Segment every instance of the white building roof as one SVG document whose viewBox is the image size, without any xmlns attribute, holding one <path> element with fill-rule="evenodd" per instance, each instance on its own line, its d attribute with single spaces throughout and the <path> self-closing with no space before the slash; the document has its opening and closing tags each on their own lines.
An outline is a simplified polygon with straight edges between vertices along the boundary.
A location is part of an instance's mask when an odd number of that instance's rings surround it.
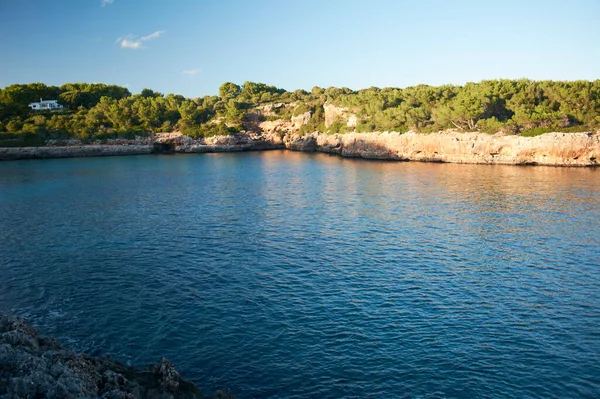
<svg viewBox="0 0 600 399">
<path fill-rule="evenodd" d="M 39 104 L 46 104 L 57 103 L 57 100 L 44 100 L 37 102 L 33 102 L 28 105 Z"/>
</svg>

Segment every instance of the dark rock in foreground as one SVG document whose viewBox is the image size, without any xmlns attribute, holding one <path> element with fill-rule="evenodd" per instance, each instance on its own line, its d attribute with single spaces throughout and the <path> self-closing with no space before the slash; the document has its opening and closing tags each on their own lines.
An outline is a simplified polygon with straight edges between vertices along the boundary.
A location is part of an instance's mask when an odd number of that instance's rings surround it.
<svg viewBox="0 0 600 399">
<path fill-rule="evenodd" d="M 182 398 L 203 398 L 200 389 L 193 383 L 183 379 L 171 363 L 163 358 L 159 364 L 152 364 L 145 370 L 140 370 L 109 359 L 108 357 L 98 358 L 65 349 L 56 340 L 38 334 L 37 329 L 27 324 L 21 319 L 6 315 L 0 315 L 0 399 L 19 398 L 100 398 L 121 399 L 146 398 L 153 399 Z M 226 399 L 235 399 L 225 390 L 215 392 L 213 398 Z"/>
</svg>

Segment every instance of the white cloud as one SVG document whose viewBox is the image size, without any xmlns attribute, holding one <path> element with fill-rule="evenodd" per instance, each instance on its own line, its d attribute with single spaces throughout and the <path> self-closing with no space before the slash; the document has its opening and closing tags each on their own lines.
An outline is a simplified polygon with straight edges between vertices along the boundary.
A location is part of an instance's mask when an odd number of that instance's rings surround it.
<svg viewBox="0 0 600 399">
<path fill-rule="evenodd" d="M 136 49 L 143 48 L 143 42 L 150 40 L 155 39 L 161 36 L 165 31 L 157 31 L 145 36 L 137 37 L 130 35 L 126 37 L 122 37 L 118 38 L 116 42 L 120 44 L 121 48 L 127 48 Z"/>
<path fill-rule="evenodd" d="M 155 32 L 145 36 L 143 36 L 139 39 L 142 41 L 146 41 L 152 39 L 157 38 L 165 31 L 157 31 Z"/>
<path fill-rule="evenodd" d="M 127 39 L 122 39 L 120 43 L 121 47 L 124 48 L 128 48 L 137 49 L 141 47 L 141 41 L 131 41 Z"/>
<path fill-rule="evenodd" d="M 189 70 L 183 70 L 182 73 L 191 77 L 192 77 L 196 75 L 202 71 L 199 69 L 191 69 Z"/>
<path fill-rule="evenodd" d="M 114 0 L 101 0 L 101 6 L 104 7 L 109 4 L 113 4 Z"/>
</svg>

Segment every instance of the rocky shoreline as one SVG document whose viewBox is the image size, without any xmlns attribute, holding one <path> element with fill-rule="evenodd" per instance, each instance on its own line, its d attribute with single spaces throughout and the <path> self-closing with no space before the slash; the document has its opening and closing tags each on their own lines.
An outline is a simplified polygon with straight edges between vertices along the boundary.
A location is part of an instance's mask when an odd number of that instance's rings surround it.
<svg viewBox="0 0 600 399">
<path fill-rule="evenodd" d="M 114 145 L 84 145 L 62 146 L 27 147 L 5 148 L 0 148 L 0 160 L 38 159 L 59 158 L 89 157 L 106 156 L 131 155 L 151 154 L 154 150 L 153 145 L 141 145 L 129 144 L 120 146 Z"/>
<path fill-rule="evenodd" d="M 548 133 L 534 137 L 525 137 L 510 135 L 447 131 L 437 133 L 425 134 L 410 132 L 402 134 L 393 132 L 373 133 L 352 133 L 332 135 L 316 134 L 296 138 L 292 137 L 286 144 L 286 148 L 301 150 L 309 150 L 337 154 L 344 157 L 387 160 L 475 164 L 534 165 L 561 166 L 597 166 L 600 159 L 600 135 L 589 133 Z"/>
<path fill-rule="evenodd" d="M 0 315 L 0 398 L 82 398 L 131 399 L 137 398 L 158 399 L 188 399 L 203 398 L 202 392 L 195 384 L 182 378 L 172 364 L 164 358 L 157 364 L 152 364 L 146 369 L 137 369 L 105 357 L 100 358 L 78 353 L 64 348 L 54 339 L 39 334 L 37 329 L 27 324 L 24 320 L 8 315 Z M 236 399 L 224 389 L 217 392 L 211 397 L 217 399 Z"/>
<path fill-rule="evenodd" d="M 452 131 L 425 134 L 410 132 L 402 134 L 394 132 L 352 133 L 330 135 L 318 132 L 301 136 L 292 129 L 286 130 L 275 124 L 270 124 L 262 134 L 242 133 L 235 135 L 195 139 L 176 133 L 161 134 L 140 140 L 125 140 L 104 144 L 10 148 L 0 148 L 0 160 L 129 155 L 164 153 L 197 153 L 255 151 L 282 149 L 307 152 L 321 152 L 356 158 L 403 161 L 436 162 L 483 164 L 573 166 L 597 166 L 600 159 L 600 135 L 596 133 L 548 133 L 534 137 L 497 134 L 493 135 L 475 132 L 468 133 Z"/>
</svg>

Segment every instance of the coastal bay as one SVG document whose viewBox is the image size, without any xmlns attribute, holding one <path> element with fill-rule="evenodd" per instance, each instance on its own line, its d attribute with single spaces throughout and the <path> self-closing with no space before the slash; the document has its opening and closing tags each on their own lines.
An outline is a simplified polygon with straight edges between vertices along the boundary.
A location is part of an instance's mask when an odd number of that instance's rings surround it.
<svg viewBox="0 0 600 399">
<path fill-rule="evenodd" d="M 371 1 L 176 1 L 96 0 L 82 1 L 0 1 L 0 399 L 338 399 L 371 398 L 426 399 L 600 399 L 600 28 L 600 1 Z"/>
<path fill-rule="evenodd" d="M 323 154 L 275 150 L 262 152 L 81 158 L 0 162 L 0 311 L 18 315 L 77 352 L 105 355 L 139 368 L 167 357 L 184 377 L 211 393 L 224 386 L 240 397 L 286 398 L 307 397 L 383 396 L 510 397 L 587 397 L 595 395 L 600 369 L 597 333 L 600 278 L 598 274 L 600 189 L 597 168 L 526 167 L 409 162 L 367 162 Z"/>
</svg>

